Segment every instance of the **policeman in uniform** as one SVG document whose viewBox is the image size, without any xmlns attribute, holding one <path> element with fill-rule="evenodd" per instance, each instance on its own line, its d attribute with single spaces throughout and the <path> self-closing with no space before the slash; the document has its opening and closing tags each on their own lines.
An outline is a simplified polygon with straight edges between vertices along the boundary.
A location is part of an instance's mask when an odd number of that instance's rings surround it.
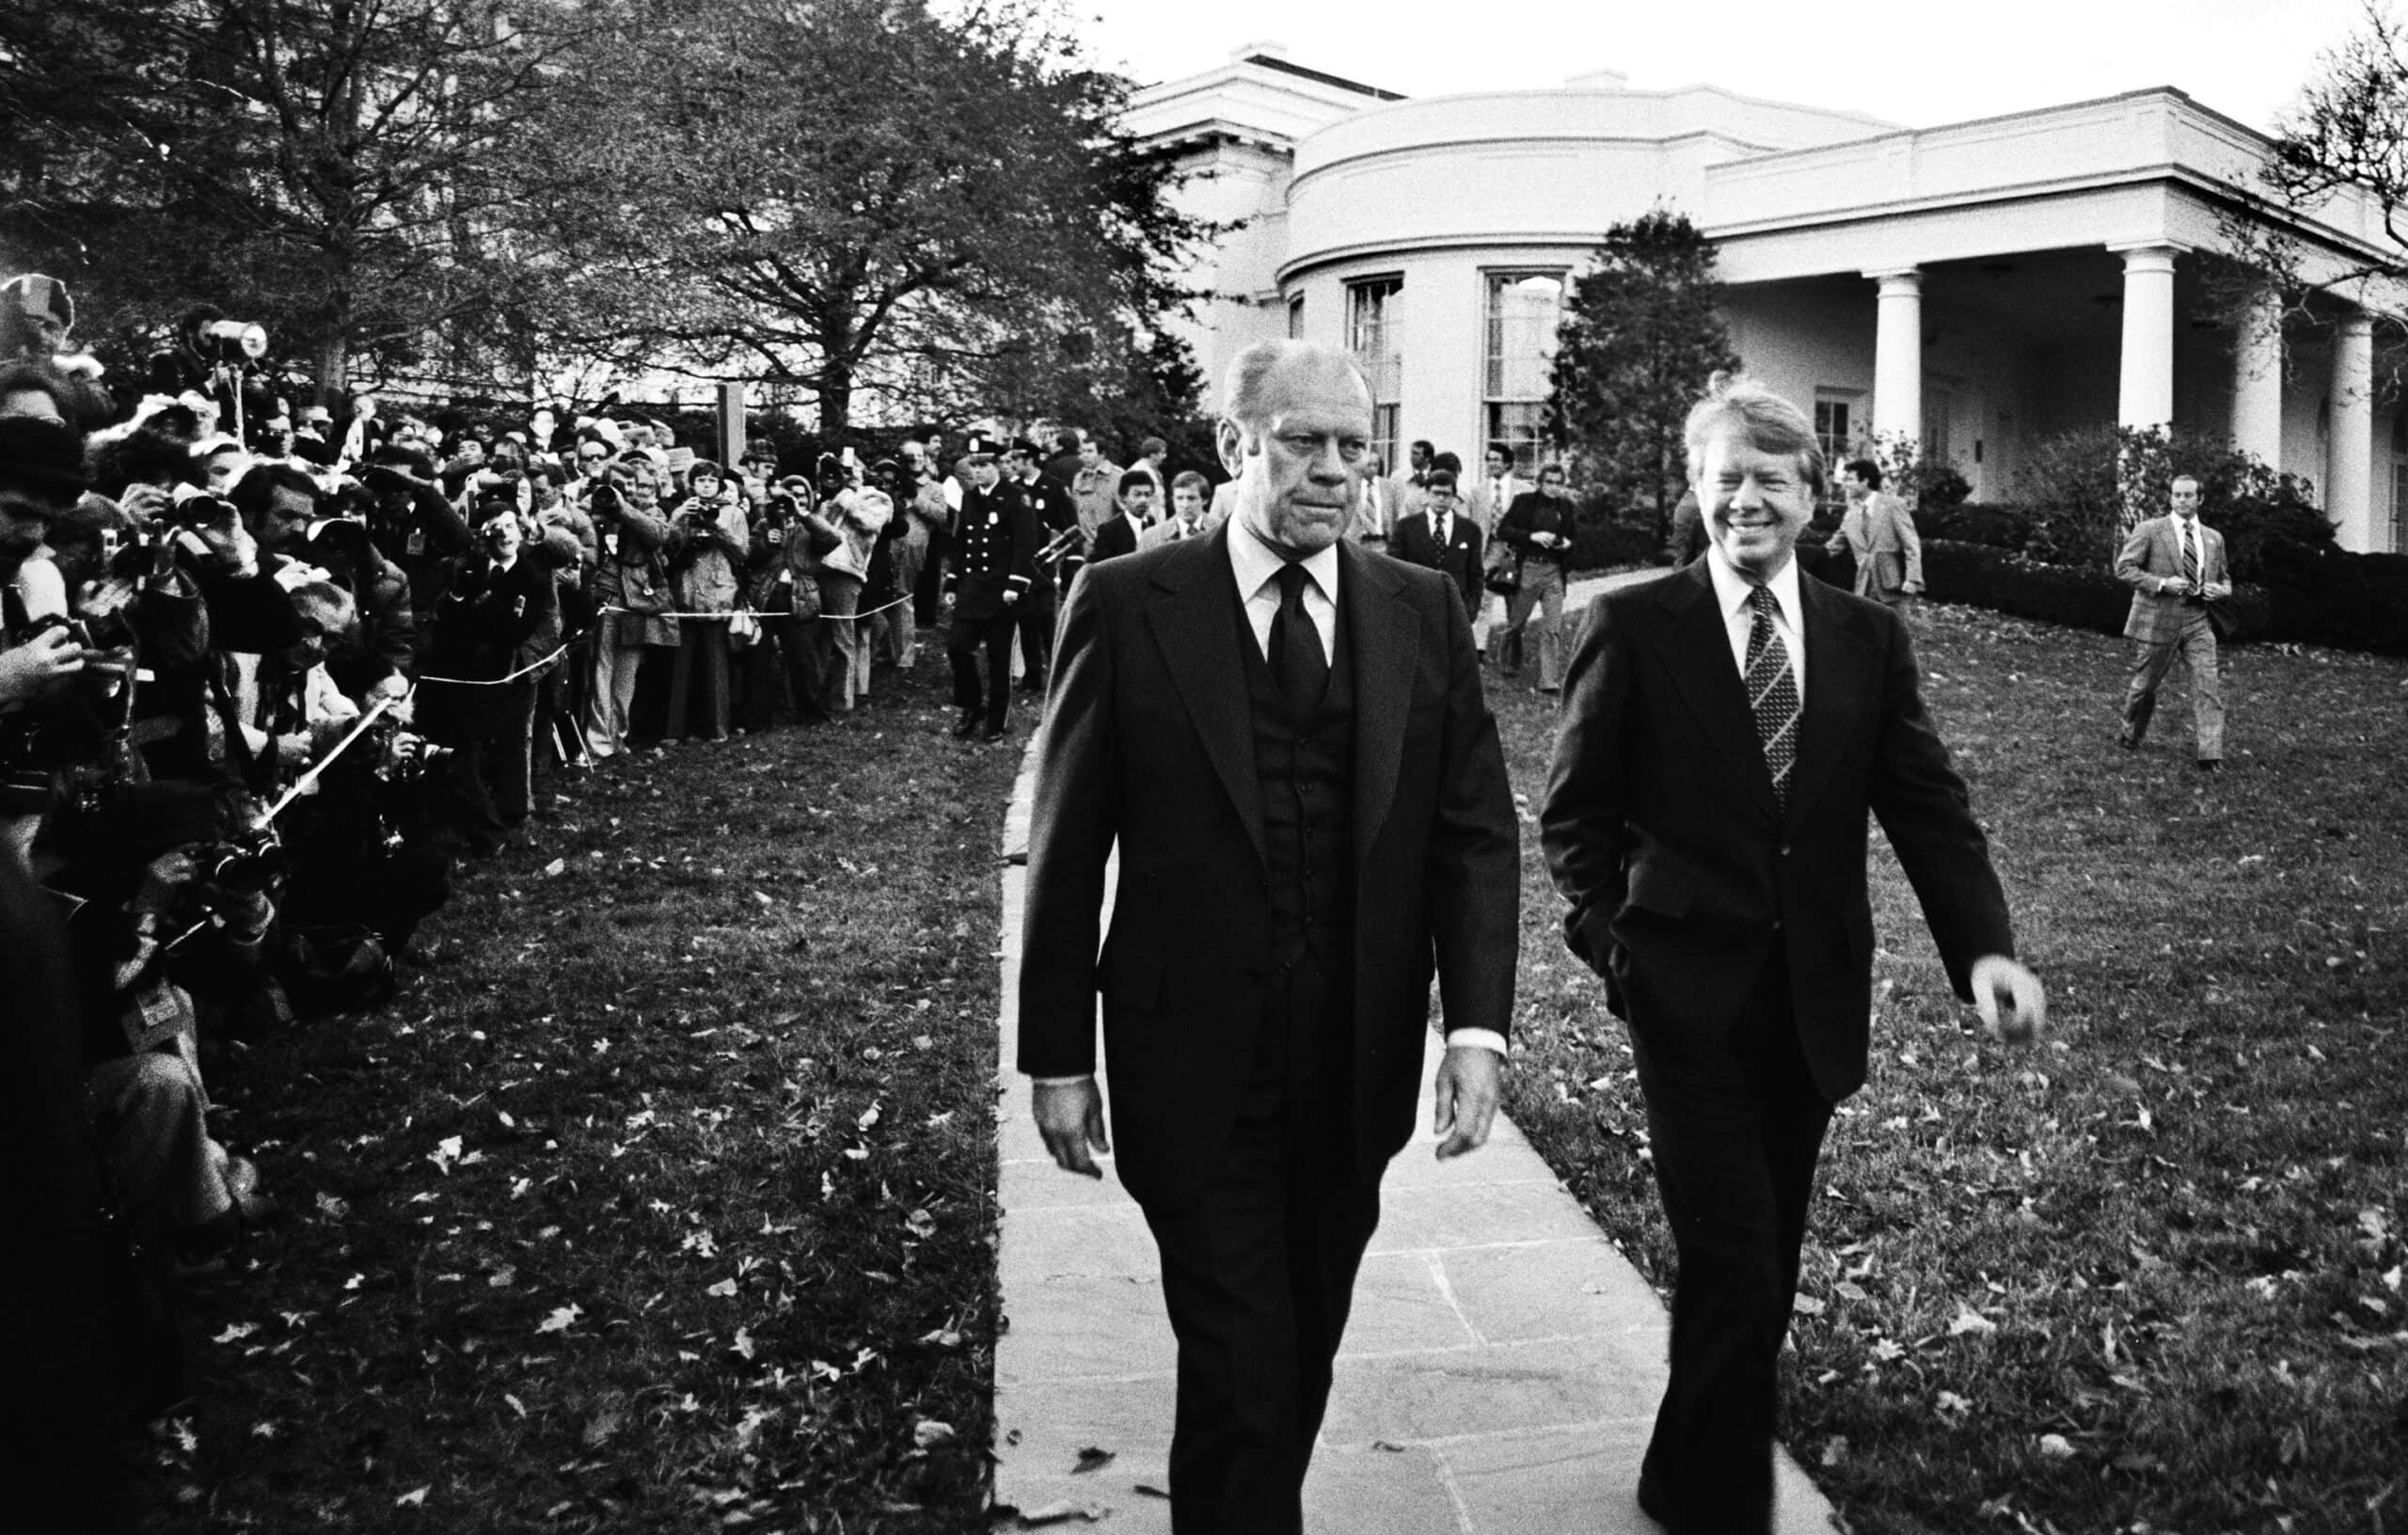
<svg viewBox="0 0 2408 1535">
<path fill-rule="evenodd" d="M 1086 560 L 1086 537 L 1075 500 L 1062 482 L 1044 472 L 1040 450 L 1031 441 L 1022 437 L 1012 442 L 1006 455 L 1010 481 L 1005 489 L 1026 505 L 1036 521 L 1042 541 L 1037 554 L 1035 585 L 1021 605 L 1018 621 L 1024 673 L 1022 686 L 1030 692 L 1042 693 L 1045 688 L 1060 599 L 1067 593 Z"/>
<path fill-rule="evenodd" d="M 952 735 L 964 739 L 983 729 L 983 739 L 993 741 L 1005 736 L 1010 700 L 1009 647 L 1021 609 L 1027 605 L 1036 580 L 1036 558 L 1041 540 L 1030 500 L 1001 487 L 992 444 L 974 437 L 962 463 L 972 480 L 952 525 L 951 559 L 943 578 L 954 602 L 946 647 L 954 676 L 955 702 L 962 712 Z M 983 690 L 979 668 L 980 650 L 988 662 Z"/>
</svg>

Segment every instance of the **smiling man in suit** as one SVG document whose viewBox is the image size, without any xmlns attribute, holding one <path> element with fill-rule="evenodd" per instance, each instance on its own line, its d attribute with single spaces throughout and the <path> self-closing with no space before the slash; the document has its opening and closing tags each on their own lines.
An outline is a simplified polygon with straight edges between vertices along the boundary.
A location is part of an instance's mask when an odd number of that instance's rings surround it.
<svg viewBox="0 0 2408 1535">
<path fill-rule="evenodd" d="M 1678 1255 L 1669 1382 L 1639 1481 L 1640 1507 L 1677 1535 L 1737 1535 L 1769 1528 L 1777 1358 L 1789 1322 L 1815 1164 L 1833 1107 L 1865 1080 L 1874 942 L 1866 874 L 1868 815 L 1877 816 L 1922 904 L 1950 981 L 1995 1033 L 2028 1038 L 2044 1017 L 2040 982 L 2014 958 L 2008 910 L 1964 787 L 1925 710 L 1906 625 L 1892 609 L 1800 577 L 1793 547 L 1813 514 L 1824 472 L 1811 420 L 1767 390 L 1719 379 L 1687 420 L 1687 451 L 1710 549 L 1684 569 L 1594 598 L 1567 674 L 1562 721 L 1540 824 L 1549 868 L 1568 902 L 1567 944 L 1604 978 L 1608 1007 L 1627 1022 L 1647 1114 L 1655 1171 Z"/>
<path fill-rule="evenodd" d="M 1481 581 L 1483 535 L 1480 525 L 1466 511 L 1457 492 L 1456 473 L 1445 467 L 1430 469 L 1423 490 L 1421 509 L 1396 520 L 1388 551 L 1396 558 L 1443 573 L 1454 583 L 1467 616 L 1479 613 L 1487 594 Z"/>
<path fill-rule="evenodd" d="M 1519 837 L 1499 744 L 1460 601 L 1441 578 L 1341 542 L 1371 427 L 1369 386 L 1346 353 L 1283 340 L 1249 346 L 1232 365 L 1217 451 L 1235 478 L 1232 517 L 1207 534 L 1091 566 L 1074 589 L 1057 638 L 1055 679 L 1040 739 L 1021 977 L 1018 1067 L 1035 1078 L 1035 1118 L 1056 1163 L 1091 1177 L 1107 1140 L 1095 1068 L 1099 992 L 1121 1179 L 1144 1211 L 1161 1252 L 1164 1298 L 1180 1350 L 1170 1469 L 1173 1530 L 1280 1535 L 1301 1529 L 1301 1489 L 1386 1163 L 1411 1135 L 1434 972 L 1449 1033 L 1434 1091 L 1443 1158 L 1481 1146 L 1497 1105 L 1516 945 Z M 1104 872 L 1117 842 L 1119 863 L 1111 930 L 1098 950 Z"/>
<path fill-rule="evenodd" d="M 2224 712 L 2216 635 L 2210 615 L 2210 605 L 2231 595 L 2223 536 L 2200 520 L 2201 486 L 2188 474 L 2171 482 L 2171 514 L 2144 520 L 2133 529 L 2115 562 L 2115 574 L 2134 590 L 2124 634 L 2134 642 L 2118 743 L 2130 751 L 2140 746 L 2152 717 L 2159 689 L 2178 652 L 2190 672 L 2196 767 L 2206 773 L 2222 769 Z"/>
</svg>

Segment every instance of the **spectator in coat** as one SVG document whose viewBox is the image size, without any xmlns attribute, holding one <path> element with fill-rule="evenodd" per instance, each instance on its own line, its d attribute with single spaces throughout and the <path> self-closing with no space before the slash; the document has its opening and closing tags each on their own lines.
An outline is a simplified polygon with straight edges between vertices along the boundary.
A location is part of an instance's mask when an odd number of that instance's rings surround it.
<svg viewBox="0 0 2408 1535">
<path fill-rule="evenodd" d="M 588 504 L 602 550 L 594 586 L 595 609 L 590 689 L 583 722 L 586 749 L 594 759 L 608 759 L 624 749 L 628 717 L 644 652 L 650 647 L 677 645 L 678 630 L 668 567 L 671 530 L 660 510 L 661 472 L 643 458 L 630 458 L 614 467 L 608 482 L 593 490 Z"/>
<path fill-rule="evenodd" d="M 1098 527 L 1087 562 L 1136 552 L 1142 535 L 1155 524 L 1157 483 L 1154 477 L 1139 467 L 1123 472 L 1119 487 L 1119 512 Z"/>
<path fill-rule="evenodd" d="M 730 730 L 729 619 L 740 595 L 738 569 L 749 554 L 750 535 L 746 515 L 717 463 L 699 459 L 688 467 L 686 495 L 673 510 L 673 589 L 679 612 L 679 641 L 672 671 L 664 740 L 682 741 L 689 726 L 689 688 L 697 667 L 701 672 L 705 739 L 724 740 Z"/>
<path fill-rule="evenodd" d="M 838 541 L 818 562 L 821 619 L 829 637 L 832 664 L 822 692 L 825 706 L 832 715 L 848 714 L 869 690 L 870 655 L 856 619 L 867 582 L 875 539 L 893 514 L 893 500 L 882 491 L 865 488 L 848 489 L 827 504 L 829 514 L 822 519 L 836 535 Z"/>
</svg>

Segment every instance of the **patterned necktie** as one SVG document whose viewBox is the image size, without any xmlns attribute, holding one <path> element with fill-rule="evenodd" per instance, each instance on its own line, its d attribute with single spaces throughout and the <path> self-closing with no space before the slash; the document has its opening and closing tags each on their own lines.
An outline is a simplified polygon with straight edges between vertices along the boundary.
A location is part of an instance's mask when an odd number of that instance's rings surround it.
<svg viewBox="0 0 2408 1535">
<path fill-rule="evenodd" d="M 2190 519 L 2183 519 L 2178 524 L 2182 551 L 2182 576 L 2192 590 L 2192 594 L 2196 594 L 2200 582 L 2200 567 L 2197 550 L 2195 525 Z"/>
<path fill-rule="evenodd" d="M 1283 563 L 1275 578 L 1280 589 L 1280 601 L 1269 629 L 1268 660 L 1291 715 L 1301 716 L 1320 703 L 1328 680 L 1329 667 L 1318 631 L 1302 600 L 1310 575 L 1300 563 Z"/>
<path fill-rule="evenodd" d="M 1451 534 L 1451 514 L 1441 512 L 1437 517 L 1435 541 L 1438 547 L 1443 550 L 1450 546 Z"/>
<path fill-rule="evenodd" d="M 1753 615 L 1748 644 L 1745 678 L 1757 735 L 1772 781 L 1777 806 L 1785 809 L 1790 777 L 1797 755 L 1798 720 L 1803 709 L 1786 646 L 1773 621 L 1777 605 L 1769 589 L 1759 585 L 1751 590 L 1748 600 Z"/>
</svg>

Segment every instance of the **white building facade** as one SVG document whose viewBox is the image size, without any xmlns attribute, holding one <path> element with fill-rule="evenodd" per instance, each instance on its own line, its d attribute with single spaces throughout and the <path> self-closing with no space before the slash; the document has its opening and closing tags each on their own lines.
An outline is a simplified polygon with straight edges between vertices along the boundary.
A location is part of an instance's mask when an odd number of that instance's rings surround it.
<svg viewBox="0 0 2408 1535">
<path fill-rule="evenodd" d="M 1137 93 L 1125 126 L 1190 172 L 1185 205 L 1233 229 L 1195 278 L 1216 293 L 1190 339 L 1213 388 L 1236 350 L 1262 337 L 1293 335 L 1354 350 L 1374 383 L 1381 444 L 1391 467 L 1416 438 L 1456 451 L 1476 473 L 1485 445 L 1506 443 L 1527 473 L 1536 454 L 1564 284 L 1587 265 L 1604 230 L 1662 203 L 1687 215 L 1719 247 L 1732 341 L 1751 372 L 1814 413 L 1830 450 L 1855 453 L 1876 435 L 1903 434 L 1966 476 L 1976 499 L 2012 499 L 2016 468 L 2034 446 L 2067 429 L 2110 421 L 2226 438 L 2268 464 L 2309 480 L 2348 549 L 2408 552 L 2408 418 L 2376 399 L 2371 320 L 2400 309 L 2389 293 L 2254 324 L 2231 323 L 2202 278 L 2221 245 L 2220 222 L 2267 150 L 2263 137 L 2168 87 L 1928 130 L 1903 130 L 1851 113 L 1763 102 L 1705 86 L 1640 93 L 1611 73 L 1580 76 L 1562 88 L 1410 100 L 1290 64 L 1274 47 L 1257 45 L 1219 69 Z M 2384 248 L 2380 208 L 2341 198 L 2295 227 L 2311 275 L 2353 268 Z"/>
</svg>

